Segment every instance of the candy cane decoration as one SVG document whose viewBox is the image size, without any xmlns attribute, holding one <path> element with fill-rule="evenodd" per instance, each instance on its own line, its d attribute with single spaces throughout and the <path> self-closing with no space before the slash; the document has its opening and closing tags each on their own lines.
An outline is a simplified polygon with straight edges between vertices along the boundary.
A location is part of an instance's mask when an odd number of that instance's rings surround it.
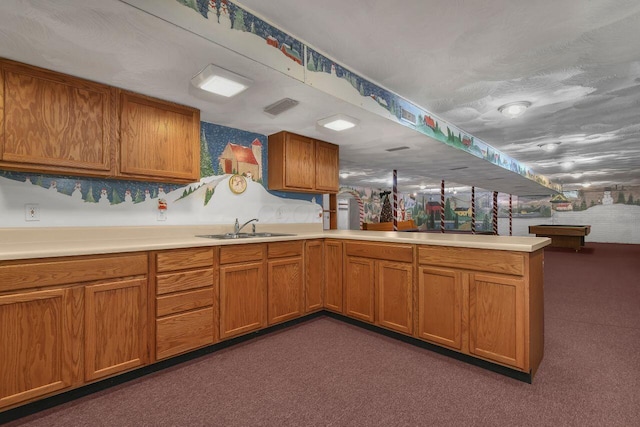
<svg viewBox="0 0 640 427">
<path fill-rule="evenodd" d="M 441 215 L 440 222 L 440 229 L 441 233 L 445 233 L 445 217 L 444 213 L 445 207 L 445 182 L 443 179 L 441 182 L 441 198 L 440 211 Z"/>
<path fill-rule="evenodd" d="M 498 234 L 498 192 L 493 191 L 493 216 L 492 220 L 493 230 L 493 234 L 496 235 Z"/>
<path fill-rule="evenodd" d="M 471 189 L 471 230 L 472 234 L 476 234 L 476 224 L 475 203 L 475 187 L 472 186 Z"/>
<path fill-rule="evenodd" d="M 510 193 L 509 198 L 509 235 L 512 236 L 512 196 Z"/>
<path fill-rule="evenodd" d="M 397 170 L 393 170 L 393 189 L 392 187 L 393 193 L 393 231 L 398 231 L 398 202 L 397 179 Z"/>
</svg>

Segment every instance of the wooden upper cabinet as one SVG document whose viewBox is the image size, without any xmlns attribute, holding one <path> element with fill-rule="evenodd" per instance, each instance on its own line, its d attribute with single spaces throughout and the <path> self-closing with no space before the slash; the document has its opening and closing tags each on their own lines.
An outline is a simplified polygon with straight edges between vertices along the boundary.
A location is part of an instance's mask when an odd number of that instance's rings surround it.
<svg viewBox="0 0 640 427">
<path fill-rule="evenodd" d="M 338 168 L 339 146 L 303 136 L 283 131 L 269 136 L 268 156 L 269 168 L 269 176 L 268 181 L 269 189 L 313 193 L 336 193 L 338 189 Z"/>
<path fill-rule="evenodd" d="M 339 146 L 321 141 L 316 141 L 315 183 L 316 185 L 316 189 L 331 193 L 337 193 L 339 189 Z"/>
<path fill-rule="evenodd" d="M 120 91 L 120 162 L 118 176 L 168 182 L 191 182 L 199 180 L 200 176 L 199 110 L 193 108 L 175 104 L 126 91 Z"/>
<path fill-rule="evenodd" d="M 10 61 L 0 59 L 0 167 L 8 169 L 44 173 L 68 173 L 95 176 L 113 176 L 113 157 L 115 152 L 116 118 L 116 89 L 105 85 Z"/>
</svg>

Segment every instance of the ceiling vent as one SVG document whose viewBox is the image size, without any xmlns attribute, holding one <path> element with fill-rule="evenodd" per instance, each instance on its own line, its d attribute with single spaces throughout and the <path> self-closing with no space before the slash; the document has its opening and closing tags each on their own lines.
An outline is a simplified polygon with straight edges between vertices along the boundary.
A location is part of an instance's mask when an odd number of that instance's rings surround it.
<svg viewBox="0 0 640 427">
<path fill-rule="evenodd" d="M 469 167 L 465 166 L 459 166 L 457 167 L 451 168 L 448 170 L 453 171 L 466 169 Z"/>
<path fill-rule="evenodd" d="M 386 149 L 387 152 L 392 152 L 404 150 L 409 149 L 409 147 L 405 146 L 399 146 L 401 147 L 389 148 L 391 149 Z"/>
<path fill-rule="evenodd" d="M 275 117 L 292 108 L 298 105 L 300 102 L 289 98 L 284 98 L 264 108 L 264 112 L 270 116 Z"/>
</svg>

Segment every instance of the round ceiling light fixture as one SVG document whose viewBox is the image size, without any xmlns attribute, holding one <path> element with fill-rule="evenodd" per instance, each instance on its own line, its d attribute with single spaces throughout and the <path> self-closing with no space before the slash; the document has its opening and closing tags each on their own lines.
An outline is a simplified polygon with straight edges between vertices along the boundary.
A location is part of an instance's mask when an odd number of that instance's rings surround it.
<svg viewBox="0 0 640 427">
<path fill-rule="evenodd" d="M 560 164 L 563 169 L 571 169 L 573 166 L 575 162 L 573 161 L 565 161 Z"/>
<path fill-rule="evenodd" d="M 558 147 L 561 143 L 562 142 L 553 142 L 549 143 L 539 144 L 538 147 L 539 147 L 546 152 L 554 152 Z"/>
<path fill-rule="evenodd" d="M 518 102 L 513 102 L 503 105 L 498 108 L 498 111 L 508 118 L 515 118 L 523 114 L 532 104 L 528 101 L 516 101 Z"/>
</svg>

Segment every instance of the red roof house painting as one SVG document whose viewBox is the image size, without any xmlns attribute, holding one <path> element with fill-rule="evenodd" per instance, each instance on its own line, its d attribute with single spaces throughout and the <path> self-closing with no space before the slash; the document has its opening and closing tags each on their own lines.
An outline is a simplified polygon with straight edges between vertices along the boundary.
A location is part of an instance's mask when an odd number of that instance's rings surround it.
<svg viewBox="0 0 640 427">
<path fill-rule="evenodd" d="M 466 136 L 462 138 L 462 144 L 466 146 L 467 147 L 471 146 L 471 139 L 468 137 Z"/>
<path fill-rule="evenodd" d="M 433 129 L 436 127 L 435 122 L 433 118 L 429 116 L 425 116 L 424 119 L 425 124 L 429 127 Z"/>
<path fill-rule="evenodd" d="M 279 44 L 278 40 L 274 37 L 270 35 L 266 37 L 266 40 L 267 44 L 276 48 L 279 48 Z"/>
<path fill-rule="evenodd" d="M 223 151 L 219 158 L 219 169 L 225 174 L 237 173 L 249 177 L 255 181 L 262 180 L 262 143 L 256 138 L 252 143 L 250 148 L 229 142 Z"/>
</svg>

